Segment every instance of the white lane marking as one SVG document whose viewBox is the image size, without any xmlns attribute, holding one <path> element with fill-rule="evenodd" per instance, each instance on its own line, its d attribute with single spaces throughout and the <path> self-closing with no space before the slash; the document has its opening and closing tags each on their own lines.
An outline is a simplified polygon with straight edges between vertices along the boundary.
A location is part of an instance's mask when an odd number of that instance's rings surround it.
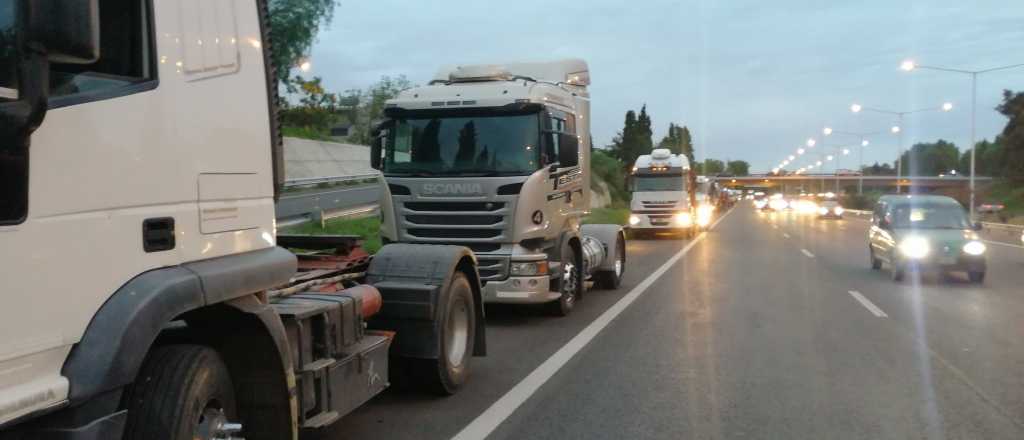
<svg viewBox="0 0 1024 440">
<path fill-rule="evenodd" d="M 806 249 L 801 249 L 801 252 L 806 256 L 809 258 L 815 258 L 815 255 Z"/>
<path fill-rule="evenodd" d="M 877 306 L 859 292 L 851 290 L 847 292 L 852 296 L 873 314 L 877 317 L 883 318 L 887 318 L 889 316 Z"/>
<path fill-rule="evenodd" d="M 787 233 L 782 233 L 783 237 L 788 239 L 789 237 L 790 239 L 790 235 Z"/>
<path fill-rule="evenodd" d="M 694 239 L 592 322 L 534 370 L 453 437 L 452 440 L 478 440 L 486 438 L 520 406 L 574 357 L 582 349 L 587 345 L 618 316 L 646 291 L 658 279 L 671 268 L 698 243 L 707 236 L 707 232 L 703 232 Z M 708 230 L 712 229 L 729 215 L 730 210 L 711 225 Z"/>
</svg>

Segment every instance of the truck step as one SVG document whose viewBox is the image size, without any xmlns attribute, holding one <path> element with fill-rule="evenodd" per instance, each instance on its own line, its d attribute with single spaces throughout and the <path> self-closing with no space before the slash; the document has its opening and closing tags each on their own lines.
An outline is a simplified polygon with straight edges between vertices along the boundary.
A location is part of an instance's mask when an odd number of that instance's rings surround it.
<svg viewBox="0 0 1024 440">
<path fill-rule="evenodd" d="M 336 359 L 330 358 L 325 358 L 303 365 L 300 372 L 307 373 L 316 373 L 320 372 L 325 371 L 337 363 Z"/>
<path fill-rule="evenodd" d="M 315 430 L 323 428 L 330 425 L 336 421 L 341 417 L 337 412 L 333 411 L 321 413 L 313 417 L 306 419 L 302 426 L 303 429 Z"/>
</svg>

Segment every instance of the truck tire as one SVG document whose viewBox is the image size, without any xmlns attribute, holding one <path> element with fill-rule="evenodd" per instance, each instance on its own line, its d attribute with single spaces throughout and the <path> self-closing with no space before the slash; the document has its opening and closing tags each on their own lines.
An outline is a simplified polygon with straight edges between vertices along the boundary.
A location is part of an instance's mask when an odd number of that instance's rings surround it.
<svg viewBox="0 0 1024 440">
<path fill-rule="evenodd" d="M 238 419 L 235 397 L 231 377 L 219 354 L 211 348 L 198 345 L 170 345 L 157 348 L 149 355 L 129 391 L 126 403 L 128 414 L 124 435 L 124 440 L 185 440 L 200 439 L 207 440 L 228 438 L 242 430 L 242 425 L 235 423 Z"/>
<path fill-rule="evenodd" d="M 870 266 L 872 270 L 880 270 L 882 267 L 882 261 L 876 257 L 873 247 L 869 246 L 869 252 Z"/>
<path fill-rule="evenodd" d="M 443 313 L 439 321 L 441 326 L 440 355 L 437 359 L 411 359 L 412 363 L 410 370 L 416 379 L 417 385 L 429 392 L 440 395 L 453 395 L 468 381 L 469 365 L 474 350 L 476 318 L 473 292 L 470 282 L 462 272 L 455 272 L 447 292 L 439 300 Z"/>
<path fill-rule="evenodd" d="M 609 256 L 612 258 L 614 269 L 607 271 L 599 271 L 594 274 L 594 279 L 596 287 L 607 290 L 613 290 L 618 288 L 621 284 L 622 278 L 625 268 L 625 246 L 624 242 L 620 236 L 616 241 L 614 248 L 614 254 Z"/>
<path fill-rule="evenodd" d="M 561 294 L 557 300 L 547 304 L 549 308 L 550 313 L 556 316 L 563 317 L 569 315 L 574 308 L 577 301 L 582 298 L 583 288 L 583 278 L 582 269 L 579 256 L 575 249 L 567 241 L 562 244 L 561 254 L 561 265 L 560 276 L 563 278 L 556 283 Z M 565 271 L 568 269 L 569 273 L 566 277 Z"/>
</svg>

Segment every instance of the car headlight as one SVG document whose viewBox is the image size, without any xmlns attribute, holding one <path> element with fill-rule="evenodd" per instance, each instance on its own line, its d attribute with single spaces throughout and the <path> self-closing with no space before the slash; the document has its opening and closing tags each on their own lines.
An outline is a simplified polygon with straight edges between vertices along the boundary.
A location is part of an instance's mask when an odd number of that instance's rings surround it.
<svg viewBox="0 0 1024 440">
<path fill-rule="evenodd" d="M 823 207 L 822 207 L 818 209 L 819 214 L 822 215 L 827 215 L 829 211 L 828 210 L 827 208 Z"/>
<path fill-rule="evenodd" d="M 513 276 L 533 276 L 544 275 L 548 273 L 548 266 L 547 261 L 541 260 L 543 261 L 517 262 L 512 262 L 510 266 L 510 274 Z"/>
<path fill-rule="evenodd" d="M 927 256 L 930 252 L 930 246 L 927 240 L 922 237 L 912 236 L 903 240 L 899 245 L 899 250 L 905 257 L 913 259 L 921 259 Z"/>
<path fill-rule="evenodd" d="M 692 219 L 691 215 L 687 212 L 680 212 L 675 214 L 674 219 L 677 225 L 687 227 L 692 225 Z"/>
<path fill-rule="evenodd" d="M 630 225 L 636 225 L 640 223 L 640 219 L 639 216 L 635 215 L 630 215 L 628 220 Z"/>
<path fill-rule="evenodd" d="M 964 252 L 970 255 L 978 256 L 983 254 L 986 250 L 985 244 L 979 241 L 970 241 L 963 246 Z"/>
<path fill-rule="evenodd" d="M 842 215 L 844 211 L 844 210 L 845 209 L 840 206 L 836 206 L 833 211 L 837 215 Z"/>
</svg>

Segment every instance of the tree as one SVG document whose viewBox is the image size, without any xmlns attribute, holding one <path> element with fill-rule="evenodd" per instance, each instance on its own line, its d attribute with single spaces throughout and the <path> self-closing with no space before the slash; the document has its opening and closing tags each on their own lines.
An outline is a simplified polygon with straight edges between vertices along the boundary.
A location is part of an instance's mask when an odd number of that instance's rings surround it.
<svg viewBox="0 0 1024 440">
<path fill-rule="evenodd" d="M 321 78 L 317 77 L 307 80 L 299 75 L 290 81 L 299 96 L 298 104 L 293 104 L 282 100 L 281 121 L 285 127 L 302 129 L 308 132 L 317 133 L 321 136 L 325 137 L 331 126 L 340 117 L 337 113 L 339 98 L 337 94 L 325 92 Z"/>
<path fill-rule="evenodd" d="M 1000 157 L 1002 153 L 1001 136 L 997 136 L 995 142 L 991 142 L 987 140 L 982 140 L 976 144 L 977 153 L 975 159 L 976 162 L 975 171 L 977 175 L 986 176 L 1001 176 L 1003 169 Z M 969 175 L 970 171 L 970 160 L 971 150 L 967 149 L 961 155 L 957 172 L 962 175 Z"/>
<path fill-rule="evenodd" d="M 290 93 L 294 91 L 289 81 L 292 68 L 308 55 L 312 45 L 320 28 L 329 25 L 332 18 L 336 0 L 269 0 L 268 6 L 270 21 L 270 38 L 272 46 L 271 56 L 276 70 L 278 79 L 285 83 Z"/>
<path fill-rule="evenodd" d="M 732 175 L 737 176 L 744 176 L 749 175 L 749 168 L 750 166 L 748 162 L 741 160 L 737 160 L 733 161 L 728 161 L 726 164 L 726 172 Z"/>
<path fill-rule="evenodd" d="M 674 123 L 670 123 L 667 134 L 658 144 L 658 148 L 667 148 L 675 154 L 684 154 L 691 164 L 693 162 L 693 148 L 691 135 L 687 127 L 675 125 Z"/>
<path fill-rule="evenodd" d="M 652 122 L 650 117 L 646 110 L 646 105 L 643 105 L 637 120 L 637 124 L 638 128 L 637 132 L 639 147 L 642 154 L 648 154 L 653 148 L 653 139 Z"/>
<path fill-rule="evenodd" d="M 877 162 L 870 166 L 863 166 L 861 170 L 864 175 L 885 176 L 894 175 L 896 174 L 894 167 L 887 163 L 880 164 Z"/>
<path fill-rule="evenodd" d="M 1000 143 L 1002 147 L 998 155 L 1001 168 L 1000 176 L 1017 183 L 1024 182 L 1024 92 L 1015 93 L 1009 90 L 1004 90 L 1002 103 L 995 109 L 1009 119 L 1001 135 Z"/>
<path fill-rule="evenodd" d="M 612 155 L 621 161 L 627 167 L 632 166 L 636 159 L 640 154 L 640 147 L 638 144 L 638 131 L 639 129 L 636 114 L 633 110 L 626 111 L 623 129 L 619 133 L 613 140 Z"/>
<path fill-rule="evenodd" d="M 349 112 L 349 121 L 352 126 L 349 137 L 350 142 L 367 145 L 372 141 L 373 124 L 383 118 L 383 112 L 386 101 L 396 97 L 402 91 L 415 86 L 403 75 L 392 77 L 385 75 L 377 82 L 364 91 L 352 90 L 347 92 L 348 100 L 354 102 L 354 111 Z"/>
<path fill-rule="evenodd" d="M 725 163 L 720 160 L 708 158 L 704 160 L 705 161 L 697 166 L 698 174 L 708 176 L 713 176 L 725 172 Z"/>
<path fill-rule="evenodd" d="M 903 153 L 901 160 L 901 171 L 904 176 L 935 176 L 948 173 L 959 166 L 960 153 L 956 146 L 952 143 L 940 139 L 934 143 L 920 143 L 913 145 L 909 151 Z"/>
</svg>

